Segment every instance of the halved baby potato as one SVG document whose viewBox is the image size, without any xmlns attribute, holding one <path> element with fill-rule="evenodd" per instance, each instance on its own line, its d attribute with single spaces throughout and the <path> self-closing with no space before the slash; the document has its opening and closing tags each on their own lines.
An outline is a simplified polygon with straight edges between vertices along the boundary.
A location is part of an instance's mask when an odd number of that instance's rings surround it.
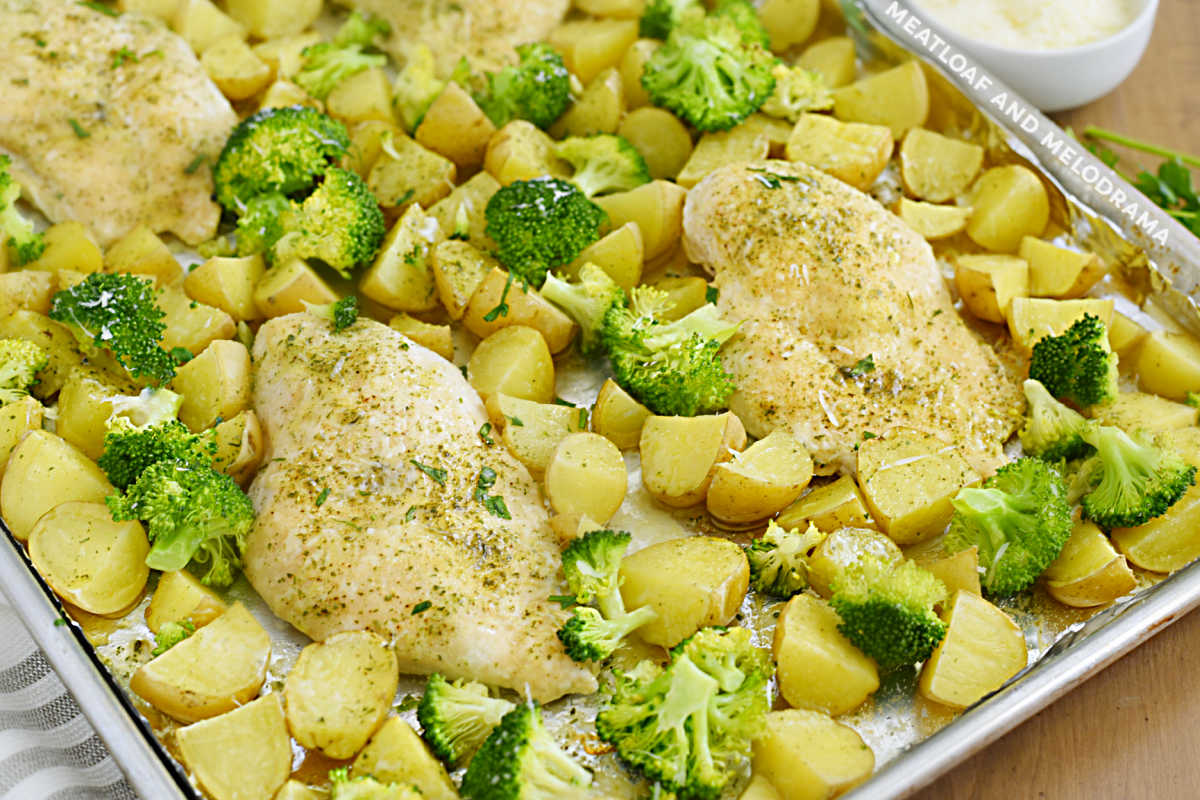
<svg viewBox="0 0 1200 800">
<path fill-rule="evenodd" d="M 907 190 L 915 197 L 933 203 L 941 203 L 951 200 L 968 189 L 979 173 L 983 162 L 984 150 L 979 145 L 948 137 L 916 126 L 905 135 L 900 150 L 901 177 Z"/>
<path fill-rule="evenodd" d="M 745 445 L 745 430 L 737 416 L 728 412 L 724 414 L 693 417 L 674 417 L 652 416 L 644 424 L 639 443 L 642 465 L 642 481 L 649 493 L 665 505 L 682 508 L 697 504 L 705 498 L 712 480 L 714 465 L 732 457 L 732 450 L 741 450 Z"/>
<path fill-rule="evenodd" d="M 834 92 L 834 114 L 838 119 L 888 127 L 894 138 L 899 139 L 910 129 L 924 124 L 930 109 L 930 94 L 926 77 L 919 61 L 914 59 L 892 68 L 859 80 Z"/>
<path fill-rule="evenodd" d="M 216 717 L 176 730 L 175 737 L 182 761 L 204 790 L 215 800 L 266 800 L 273 797 L 287 780 L 291 771 L 292 751 L 279 694 L 271 694 Z"/>
<path fill-rule="evenodd" d="M 479 343 L 468 361 L 467 376 L 471 384 L 486 401 L 490 396 L 502 394 L 541 403 L 548 402 L 554 398 L 555 376 L 553 360 L 543 336 L 536 330 L 527 326 L 513 325 L 496 331 Z"/>
<path fill-rule="evenodd" d="M 836 611 L 823 600 L 807 593 L 800 593 L 790 599 L 777 620 L 773 644 L 773 652 L 777 667 L 777 676 L 782 697 L 793 707 L 822 711 L 834 716 L 848 712 L 862 704 L 879 686 L 878 670 L 874 662 L 846 639 L 838 629 L 841 621 Z"/>
<path fill-rule="evenodd" d="M 970 209 L 948 205 L 941 205 L 901 198 L 895 211 L 907 225 L 928 241 L 933 241 L 950 237 L 964 231 L 970 216 Z"/>
<path fill-rule="evenodd" d="M 758 441 L 730 460 L 716 464 L 706 498 L 707 510 L 719 521 L 734 525 L 752 523 L 777 513 L 796 499 L 808 484 L 813 475 L 813 461 L 804 446 L 789 432 L 778 430 Z"/>
<path fill-rule="evenodd" d="M 843 794 L 866 779 L 874 770 L 875 760 L 873 752 L 855 730 L 818 711 L 789 709 L 767 713 L 765 731 L 753 743 L 753 771 L 768 780 L 784 800 L 826 800 Z"/>
<path fill-rule="evenodd" d="M 640 283 L 644 262 L 644 250 L 641 231 L 636 223 L 628 222 L 613 230 L 583 250 L 575 260 L 560 270 L 564 275 L 574 281 L 584 264 L 592 263 L 598 267 L 627 292 Z"/>
<path fill-rule="evenodd" d="M 1114 529 L 1111 533 L 1112 541 L 1123 555 L 1135 566 L 1157 573 L 1170 573 L 1188 564 L 1200 556 L 1200 486 L 1193 486 L 1164 514 L 1139 527 Z"/>
<path fill-rule="evenodd" d="M 933 701 L 955 708 L 966 708 L 987 694 L 998 689 L 1010 678 L 1026 666 L 1028 655 L 1023 632 L 1006 613 L 976 594 L 961 590 L 953 596 L 946 617 L 948 625 L 945 637 L 923 667 L 919 684 L 921 694 Z"/>
<path fill-rule="evenodd" d="M 1048 593 L 1058 601 L 1073 607 L 1092 607 L 1106 604 L 1132 591 L 1136 585 L 1136 579 L 1124 556 L 1117 553 L 1108 537 L 1092 522 L 1080 522 L 1075 525 L 1071 535 L 1056 560 L 1042 573 Z"/>
<path fill-rule="evenodd" d="M 626 392 L 614 380 L 610 378 L 605 380 L 598 394 L 592 410 L 591 419 L 593 430 L 608 439 L 621 450 L 629 449 L 638 445 L 645 421 L 652 416 L 650 411 Z"/>
<path fill-rule="evenodd" d="M 620 507 L 625 497 L 628 477 L 624 460 L 619 449 L 605 437 L 595 433 L 580 432 L 567 435 L 557 446 L 546 469 L 544 482 L 547 496 L 554 510 L 560 514 L 580 516 L 586 515 L 600 523 L 606 523 Z"/>
<path fill-rule="evenodd" d="M 1050 209 L 1047 191 L 1038 176 L 1028 168 L 1018 165 L 1007 165 L 987 169 L 971 189 L 966 203 L 974 209 L 966 229 L 968 236 L 980 246 L 997 253 L 1016 253 L 1025 236 L 1040 236 L 1048 224 Z"/>
<path fill-rule="evenodd" d="M 0 513 L 15 537 L 22 542 L 28 538 L 37 522 L 44 514 L 60 504 L 72 501 L 100 503 L 115 490 L 99 467 L 76 448 L 55 434 L 42 430 L 30 430 L 11 452 L 0 487 Z"/>
<path fill-rule="evenodd" d="M 977 595 L 981 594 L 981 586 L 978 557 L 978 546 L 972 546 L 951 555 L 920 562 L 920 566 L 940 580 L 946 587 L 950 598 L 959 590 L 969 591 Z"/>
<path fill-rule="evenodd" d="M 629 222 L 636 223 L 641 233 L 644 256 L 647 262 L 670 251 L 681 238 L 683 206 L 686 196 L 686 189 L 670 181 L 655 180 L 626 192 L 621 192 L 598 197 L 594 200 L 608 215 L 611 228 L 616 229 Z"/>
<path fill-rule="evenodd" d="M 1080 297 L 1104 276 L 1105 266 L 1095 254 L 1079 252 L 1060 247 L 1032 236 L 1022 238 L 1018 253 L 1020 257 L 1028 262 L 1030 271 L 1030 295 L 1038 297 L 1071 298 Z"/>
<path fill-rule="evenodd" d="M 582 409 L 550 403 L 539 403 L 499 393 L 489 399 L 489 410 L 495 423 L 503 427 L 502 440 L 512 453 L 532 472 L 541 473 L 548 467 L 559 443 L 569 435 L 586 429 L 586 409 Z"/>
</svg>

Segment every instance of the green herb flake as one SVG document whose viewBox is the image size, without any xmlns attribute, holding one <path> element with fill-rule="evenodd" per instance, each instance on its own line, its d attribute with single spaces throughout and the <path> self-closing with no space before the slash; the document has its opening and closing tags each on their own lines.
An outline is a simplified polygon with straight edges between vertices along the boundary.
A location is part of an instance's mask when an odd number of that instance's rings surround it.
<svg viewBox="0 0 1200 800">
<path fill-rule="evenodd" d="M 65 618 L 59 617 L 54 620 L 53 625 L 56 627 L 63 627 L 68 625 L 68 621 Z"/>
<path fill-rule="evenodd" d="M 518 427 L 523 427 L 524 425 L 523 421 L 519 418 L 514 416 L 509 416 L 508 419 L 511 424 Z"/>
<path fill-rule="evenodd" d="M 187 363 L 194 358 L 194 354 L 186 347 L 179 346 L 171 348 L 169 352 L 170 356 L 174 359 L 177 365 L 182 365 Z"/>
<path fill-rule="evenodd" d="M 440 485 L 445 485 L 447 474 L 446 470 L 425 465 L 413 458 L 410 462 L 421 471 Z"/>
<path fill-rule="evenodd" d="M 409 507 L 406 512 L 404 518 L 404 522 L 411 522 L 416 516 L 420 507 L 415 505 Z"/>
<path fill-rule="evenodd" d="M 580 408 L 578 418 L 578 426 L 580 430 L 586 430 L 588 426 L 589 413 L 587 408 Z"/>
<path fill-rule="evenodd" d="M 511 271 L 508 276 L 498 305 L 486 314 L 483 318 L 485 322 L 493 322 L 501 316 L 508 316 L 509 308 L 506 302 L 507 297 L 513 282 L 513 276 Z"/>
<path fill-rule="evenodd" d="M 102 3 L 91 0 L 79 0 L 78 5 L 88 8 L 111 17 L 115 18 L 120 16 L 120 12 Z"/>
<path fill-rule="evenodd" d="M 550 595 L 548 600 L 559 604 L 561 608 L 565 609 L 577 604 L 578 602 L 576 597 L 572 595 Z"/>
<path fill-rule="evenodd" d="M 839 368 L 839 372 L 846 378 L 853 378 L 860 377 L 875 371 L 876 367 L 873 358 L 873 354 L 869 354 L 861 359 L 852 366 Z"/>
<path fill-rule="evenodd" d="M 712 285 L 706 287 L 705 298 L 706 303 L 713 304 L 717 302 L 719 294 L 718 289 Z"/>
<path fill-rule="evenodd" d="M 315 504 L 318 508 L 323 505 L 331 494 L 331 490 L 327 487 L 321 490 L 316 499 Z"/>
<path fill-rule="evenodd" d="M 504 519 L 512 519 L 511 515 L 503 498 L 497 495 L 489 495 L 488 491 L 496 482 L 497 474 L 493 468 L 483 466 L 478 475 L 474 498 L 484 506 L 486 510 L 494 516 Z"/>
<path fill-rule="evenodd" d="M 67 122 L 71 127 L 77 138 L 84 139 L 91 137 L 91 133 L 82 126 L 78 121 L 73 118 L 68 118 Z"/>
<path fill-rule="evenodd" d="M 184 173 L 190 175 L 198 171 L 208 160 L 207 156 L 203 154 L 199 154 L 192 159 L 184 169 Z"/>
<path fill-rule="evenodd" d="M 112 69 L 116 69 L 128 62 L 136 63 L 139 59 L 136 52 L 126 47 L 122 47 L 114 53 L 111 65 Z"/>
<path fill-rule="evenodd" d="M 489 422 L 485 422 L 479 429 L 478 434 L 481 440 L 487 445 L 494 445 L 495 441 L 490 435 L 493 425 Z"/>
<path fill-rule="evenodd" d="M 416 615 L 428 610 L 432 607 L 431 601 L 426 600 L 418 603 L 412 609 L 411 615 Z"/>
</svg>

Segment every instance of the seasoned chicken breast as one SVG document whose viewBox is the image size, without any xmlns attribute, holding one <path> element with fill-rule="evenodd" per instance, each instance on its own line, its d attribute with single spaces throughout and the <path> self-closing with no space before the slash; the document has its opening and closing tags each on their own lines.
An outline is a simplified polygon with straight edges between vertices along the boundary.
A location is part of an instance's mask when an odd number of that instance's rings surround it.
<svg viewBox="0 0 1200 800">
<path fill-rule="evenodd" d="M 342 0 L 346 5 L 379 16 L 390 23 L 393 31 L 383 46 L 403 63 L 409 47 L 417 43 L 427 44 L 435 56 L 439 75 L 448 76 L 464 56 L 474 71 L 491 70 L 516 59 L 512 49 L 517 45 L 541 40 L 561 22 L 570 5 L 569 0 Z"/>
<path fill-rule="evenodd" d="M 264 464 L 249 490 L 258 515 L 245 552 L 245 572 L 253 586 L 277 615 L 317 641 L 341 631 L 371 629 L 393 640 L 402 672 L 466 677 L 528 693 L 540 702 L 597 688 L 593 675 L 566 657 L 555 633 L 566 614 L 547 598 L 564 592 L 557 579 L 560 557 L 537 484 L 501 443 L 486 445 L 478 433 L 488 419 L 479 397 L 455 366 L 382 324 L 364 319 L 340 334 L 314 315 L 301 313 L 274 319 L 262 326 L 256 338 L 254 403 L 269 442 Z M 499 517 L 488 497 L 501 497 L 512 519 Z"/>
<path fill-rule="evenodd" d="M 52 221 L 78 220 L 104 246 L 141 224 L 157 232 L 169 231 L 192 245 L 214 236 L 221 211 L 211 198 L 212 184 L 208 169 L 198 169 L 197 157 L 215 158 L 237 119 L 229 104 L 208 77 L 187 43 L 158 23 L 134 13 L 113 17 L 71 0 L 0 0 L 0 150 L 12 156 L 12 171 L 28 199 Z"/>
<path fill-rule="evenodd" d="M 690 258 L 713 273 L 721 312 L 742 326 L 722 354 L 739 387 L 729 403 L 753 435 L 760 437 L 778 428 L 793 431 L 809 449 L 821 473 L 852 466 L 855 446 L 868 434 L 878 435 L 897 425 L 931 432 L 956 446 L 975 467 L 988 473 L 1002 461 L 1002 445 L 1017 425 L 1024 406 L 1018 382 L 984 341 L 960 319 L 929 245 L 872 198 L 806 165 L 778 160 L 719 168 L 689 192 L 684 212 L 684 243 Z"/>
</svg>

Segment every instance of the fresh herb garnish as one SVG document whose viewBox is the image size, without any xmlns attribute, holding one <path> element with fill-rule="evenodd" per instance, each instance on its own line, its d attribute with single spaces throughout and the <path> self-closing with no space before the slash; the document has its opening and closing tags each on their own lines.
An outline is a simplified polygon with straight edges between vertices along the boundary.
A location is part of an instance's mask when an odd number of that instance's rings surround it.
<svg viewBox="0 0 1200 800">
<path fill-rule="evenodd" d="M 192 175 L 203 165 L 207 162 L 207 156 L 203 154 L 199 154 L 192 159 L 184 169 L 185 174 Z"/>
<path fill-rule="evenodd" d="M 67 122 L 71 127 L 77 137 L 77 138 L 84 139 L 91 137 L 91 133 L 80 125 L 78 121 L 73 118 L 68 118 Z"/>
<path fill-rule="evenodd" d="M 135 63 L 139 60 L 135 51 L 123 46 L 114 53 L 111 65 L 112 69 L 117 69 L 127 62 L 131 62 Z"/>
<path fill-rule="evenodd" d="M 589 413 L 587 408 L 580 408 L 578 418 L 578 426 L 580 430 L 586 430 L 588 425 Z"/>
<path fill-rule="evenodd" d="M 315 505 L 319 507 L 323 505 L 331 494 L 331 490 L 327 487 L 319 492 L 315 501 Z"/>
<path fill-rule="evenodd" d="M 194 358 L 194 355 L 188 348 L 180 346 L 175 346 L 168 352 L 175 361 L 177 365 L 182 365 L 187 363 Z"/>
<path fill-rule="evenodd" d="M 417 615 L 433 607 L 431 601 L 425 600 L 417 603 L 412 610 L 411 615 Z"/>
<path fill-rule="evenodd" d="M 410 188 L 396 199 L 392 206 L 396 207 L 403 205 L 411 200 L 415 193 L 414 189 Z"/>
<path fill-rule="evenodd" d="M 409 507 L 406 512 L 404 518 L 404 522 L 411 522 L 416 516 L 420 507 L 415 505 Z"/>
<path fill-rule="evenodd" d="M 578 602 L 576 597 L 572 595 L 553 595 L 548 598 L 549 601 L 558 603 L 561 607 L 565 609 L 577 604 Z"/>
<path fill-rule="evenodd" d="M 874 371 L 876 367 L 872 354 L 868 354 L 867 356 L 859 360 L 852 367 L 842 367 L 838 370 L 844 377 L 849 378 L 861 377 Z"/>
<path fill-rule="evenodd" d="M 519 418 L 514 416 L 509 416 L 508 419 L 510 424 L 519 427 L 523 427 L 524 425 L 523 421 Z"/>
<path fill-rule="evenodd" d="M 511 519 L 511 515 L 508 510 L 504 499 L 498 495 L 489 495 L 488 492 L 495 483 L 498 475 L 493 468 L 483 466 L 478 475 L 474 498 L 479 502 L 494 516 L 504 519 Z"/>
<path fill-rule="evenodd" d="M 713 304 L 717 302 L 719 294 L 718 289 L 712 285 L 706 287 L 705 298 L 706 303 Z"/>
<path fill-rule="evenodd" d="M 509 308 L 506 302 L 507 297 L 513 282 L 513 276 L 511 271 L 508 276 L 498 305 L 486 314 L 483 318 L 485 322 L 493 322 L 501 316 L 508 316 Z"/>
<path fill-rule="evenodd" d="M 1195 156 L 1128 137 L 1094 126 L 1089 126 L 1084 132 L 1085 146 L 1106 164 L 1194 234 L 1200 238 L 1200 194 L 1193 182 L 1190 168 L 1200 168 L 1200 157 Z M 1134 179 L 1118 169 L 1119 157 L 1107 146 L 1099 145 L 1098 142 L 1108 142 L 1165 159 L 1154 173 L 1142 169 Z"/>
<path fill-rule="evenodd" d="M 78 5 L 86 7 L 98 12 L 114 18 L 120 16 L 120 12 L 102 3 L 91 0 L 79 0 Z"/>
<path fill-rule="evenodd" d="M 415 459 L 411 459 L 411 463 L 428 476 L 440 485 L 445 485 L 447 474 L 446 470 L 425 465 Z"/>
<path fill-rule="evenodd" d="M 489 422 L 485 422 L 479 429 L 478 434 L 481 440 L 487 445 L 494 445 L 495 441 L 490 435 L 493 425 Z"/>
<path fill-rule="evenodd" d="M 790 176 L 772 172 L 763 168 L 750 167 L 748 170 L 755 173 L 754 177 L 768 189 L 776 189 L 781 188 L 783 182 L 796 182 L 800 179 L 796 176 Z"/>
</svg>

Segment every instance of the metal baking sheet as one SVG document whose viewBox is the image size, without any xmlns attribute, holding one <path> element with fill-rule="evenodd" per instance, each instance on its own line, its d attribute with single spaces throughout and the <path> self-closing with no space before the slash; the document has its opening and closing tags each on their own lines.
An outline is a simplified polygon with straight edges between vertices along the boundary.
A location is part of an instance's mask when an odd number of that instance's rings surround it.
<svg viewBox="0 0 1200 800">
<path fill-rule="evenodd" d="M 945 45 L 931 47 L 935 30 L 913 6 L 893 0 L 846 0 L 842 6 L 864 56 L 894 60 L 916 55 L 946 79 L 938 98 L 960 106 L 966 120 L 989 144 L 1037 167 L 1063 196 L 1059 215 L 1078 240 L 1114 264 L 1139 303 L 1155 304 L 1181 326 L 1200 334 L 1200 315 L 1192 298 L 1200 293 L 1200 241 L 1146 200 L 1131 215 L 1129 199 L 1141 196 L 1061 130 L 961 52 Z M 857 729 L 876 754 L 877 773 L 847 796 L 855 798 L 899 798 L 913 793 L 1200 604 L 1200 563 L 1164 579 L 1143 574 L 1139 591 L 1098 613 L 1062 608 L 1038 592 L 1004 606 L 1025 630 L 1031 665 L 991 696 L 956 717 L 914 697 L 915 672 L 892 677 L 863 709 L 841 719 Z M 138 607 L 94 646 L 29 564 L 22 547 L 5 528 L 0 551 L 0 587 L 19 611 L 34 638 L 124 770 L 136 792 L 146 798 L 201 798 L 125 690 L 136 659 L 129 659 L 130 644 L 149 639 Z M 627 796 L 632 786 L 612 779 L 623 772 L 588 732 L 597 701 L 581 697 L 556 703 L 548 709 L 548 721 L 580 759 L 609 776 L 600 787 Z M 632 492 L 613 524 L 635 532 L 635 547 L 695 531 L 703 522 L 685 512 L 669 513 L 655 506 L 641 491 L 635 454 L 630 459 Z M 247 605 L 272 634 L 273 649 L 266 691 L 275 691 L 306 640 L 269 613 L 243 580 L 229 594 Z M 769 644 L 774 604 L 748 598 L 739 617 L 760 643 Z M 596 373 L 576 363 L 561 370 L 563 397 L 580 401 L 595 395 Z M 400 699 L 419 691 L 422 680 L 403 679 Z M 298 750 L 293 766 L 305 771 L 304 754 Z M 311 766 L 314 776 L 324 766 L 318 758 Z"/>
</svg>

